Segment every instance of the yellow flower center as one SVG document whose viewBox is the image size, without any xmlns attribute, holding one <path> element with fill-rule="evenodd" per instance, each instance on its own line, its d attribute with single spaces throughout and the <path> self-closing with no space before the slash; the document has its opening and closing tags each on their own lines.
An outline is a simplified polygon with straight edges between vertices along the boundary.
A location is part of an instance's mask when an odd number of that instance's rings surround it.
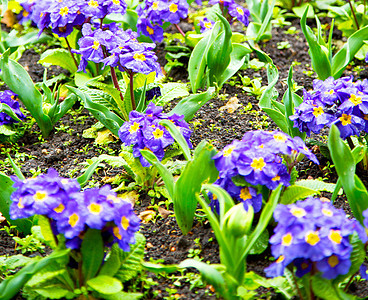
<svg viewBox="0 0 368 300">
<path fill-rule="evenodd" d="M 290 209 L 290 213 L 294 216 L 298 218 L 304 217 L 306 215 L 306 211 L 302 208 L 294 207 Z"/>
<path fill-rule="evenodd" d="M 277 133 L 279 134 L 275 134 L 274 137 L 275 141 L 280 142 L 285 142 L 287 139 L 285 135 L 281 133 Z"/>
<path fill-rule="evenodd" d="M 249 191 L 249 188 L 245 187 L 241 189 L 240 196 L 241 199 L 246 200 L 251 199 L 252 197 Z"/>
<path fill-rule="evenodd" d="M 54 208 L 54 210 L 56 213 L 60 213 L 64 211 L 65 207 L 62 203 L 58 206 L 59 207 Z"/>
<path fill-rule="evenodd" d="M 108 195 L 107 198 L 107 200 L 111 201 L 115 203 L 119 203 L 121 202 L 121 198 L 117 197 L 113 195 Z"/>
<path fill-rule="evenodd" d="M 133 57 L 135 60 L 145 61 L 146 59 L 145 55 L 143 53 L 139 54 L 140 53 L 135 53 Z"/>
<path fill-rule="evenodd" d="M 164 131 L 158 128 L 156 128 L 152 133 L 155 139 L 159 139 L 163 137 Z"/>
<path fill-rule="evenodd" d="M 341 233 L 340 235 L 340 230 L 335 230 L 331 229 L 329 235 L 329 239 L 333 242 L 337 244 L 341 244 L 342 238 Z"/>
<path fill-rule="evenodd" d="M 321 107 L 315 107 L 313 110 L 313 115 L 316 117 L 318 117 L 324 113 L 323 108 Z"/>
<path fill-rule="evenodd" d="M 113 233 L 115 236 L 116 237 L 120 240 L 122 239 L 122 236 L 121 235 L 118 227 L 114 227 L 113 229 Z"/>
<path fill-rule="evenodd" d="M 94 0 L 90 0 L 88 3 L 88 5 L 94 8 L 97 8 L 99 6 L 98 2 Z"/>
<path fill-rule="evenodd" d="M 23 209 L 24 207 L 24 205 L 22 203 L 22 198 L 20 198 L 17 205 L 19 209 Z"/>
<path fill-rule="evenodd" d="M 280 263 L 284 261 L 285 257 L 284 255 L 280 255 L 278 259 L 277 258 L 276 263 Z"/>
<path fill-rule="evenodd" d="M 152 35 L 154 34 L 154 32 L 153 28 L 152 28 L 148 26 L 146 26 L 146 29 L 149 34 Z"/>
<path fill-rule="evenodd" d="M 290 246 L 292 242 L 293 238 L 291 234 L 292 233 L 288 233 L 282 237 L 282 245 L 285 246 Z"/>
<path fill-rule="evenodd" d="M 60 15 L 62 16 L 66 16 L 68 14 L 69 10 L 69 8 L 67 7 L 62 7 L 59 12 Z"/>
<path fill-rule="evenodd" d="M 341 122 L 343 126 L 345 126 L 349 124 L 351 124 L 351 115 L 343 114 L 342 115 L 339 119 Z"/>
<path fill-rule="evenodd" d="M 230 156 L 233 151 L 236 147 L 235 146 L 231 146 L 226 148 L 225 148 L 223 152 L 223 156 L 226 157 Z"/>
<path fill-rule="evenodd" d="M 327 95 L 331 95 L 335 92 L 334 91 L 332 88 L 330 91 L 326 91 L 325 94 Z"/>
<path fill-rule="evenodd" d="M 325 208 L 322 208 L 322 213 L 326 216 L 330 217 L 333 216 L 333 212 L 329 209 Z"/>
<path fill-rule="evenodd" d="M 130 224 L 129 225 L 129 221 L 124 215 L 121 219 L 121 225 L 125 231 L 126 229 L 127 231 L 127 227 L 128 228 Z"/>
<path fill-rule="evenodd" d="M 133 125 L 130 126 L 129 131 L 130 133 L 134 133 L 138 131 L 140 127 L 139 123 L 135 122 L 134 121 Z"/>
<path fill-rule="evenodd" d="M 336 267 L 339 263 L 339 260 L 337 256 L 335 255 L 333 255 L 328 258 L 328 263 L 332 268 Z"/>
<path fill-rule="evenodd" d="M 273 179 L 272 177 L 272 181 L 279 181 L 280 180 L 280 176 L 276 175 Z"/>
<path fill-rule="evenodd" d="M 304 270 L 308 268 L 310 266 L 306 263 L 304 262 L 301 264 L 301 268 Z"/>
<path fill-rule="evenodd" d="M 361 97 L 357 97 L 355 94 L 351 94 L 349 100 L 350 102 L 354 104 L 354 106 L 358 105 L 362 103 L 362 99 Z"/>
<path fill-rule="evenodd" d="M 212 28 L 212 23 L 210 22 L 205 22 L 204 24 L 204 28 L 205 27 L 209 29 Z"/>
<path fill-rule="evenodd" d="M 237 12 L 241 15 L 244 15 L 244 12 L 242 8 L 238 7 L 236 8 Z"/>
<path fill-rule="evenodd" d="M 33 195 L 33 199 L 38 202 L 39 201 L 43 201 L 47 199 L 47 193 L 44 191 L 38 191 Z"/>
<path fill-rule="evenodd" d="M 251 167 L 255 170 L 257 170 L 262 171 L 262 170 L 266 165 L 266 163 L 265 163 L 263 158 L 261 156 L 260 158 L 256 159 L 258 158 L 253 159 L 252 164 L 251 162 Z"/>
<path fill-rule="evenodd" d="M 320 240 L 319 236 L 317 231 L 311 231 L 306 234 L 305 239 L 307 243 L 313 246 L 317 244 Z"/>
<path fill-rule="evenodd" d="M 96 203 L 91 203 L 88 207 L 89 211 L 93 214 L 98 215 L 102 210 L 102 206 Z"/>
<path fill-rule="evenodd" d="M 101 44 L 97 41 L 94 41 L 92 48 L 96 50 L 98 50 L 98 49 L 100 45 Z"/>
<path fill-rule="evenodd" d="M 177 12 L 178 8 L 178 6 L 176 4 L 172 3 L 173 4 L 170 4 L 169 8 L 170 12 L 174 13 Z"/>
<path fill-rule="evenodd" d="M 113 0 L 113 4 L 118 5 L 120 4 L 120 0 Z"/>
<path fill-rule="evenodd" d="M 75 213 L 73 214 L 69 217 L 69 221 L 68 222 L 71 227 L 75 227 L 79 220 L 79 216 Z"/>
<path fill-rule="evenodd" d="M 153 10 L 157 10 L 158 8 L 158 2 L 153 2 L 152 4 L 152 8 Z"/>
</svg>

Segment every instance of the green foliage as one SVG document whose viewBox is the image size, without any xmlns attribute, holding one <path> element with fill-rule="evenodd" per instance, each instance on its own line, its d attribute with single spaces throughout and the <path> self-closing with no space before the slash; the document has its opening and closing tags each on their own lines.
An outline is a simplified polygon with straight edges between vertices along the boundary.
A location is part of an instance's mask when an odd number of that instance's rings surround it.
<svg viewBox="0 0 368 300">
<path fill-rule="evenodd" d="M 301 19 L 301 27 L 309 46 L 309 52 L 312 62 L 312 67 L 317 74 L 319 79 L 324 80 L 331 76 L 336 79 L 340 78 L 347 65 L 351 62 L 355 55 L 364 44 L 364 40 L 368 39 L 368 26 L 362 28 L 350 36 L 342 48 L 333 56 L 332 53 L 332 40 L 333 22 L 331 28 L 327 43 L 323 40 L 320 21 L 316 17 L 318 35 L 316 37 L 310 27 L 306 25 L 306 20 L 309 6 L 307 7 Z"/>
<path fill-rule="evenodd" d="M 209 87 L 212 86 L 216 86 L 219 88 L 241 68 L 244 63 L 247 56 L 251 51 L 245 46 L 241 44 L 233 44 L 231 40 L 232 34 L 229 24 L 226 19 L 216 12 L 217 17 L 221 20 L 216 22 L 212 30 L 206 32 L 203 38 L 198 42 L 193 51 L 189 60 L 188 73 L 189 71 L 189 79 L 191 83 L 192 92 L 194 93 L 200 88 L 206 85 Z"/>
<path fill-rule="evenodd" d="M 56 65 L 61 67 L 67 70 L 72 74 L 74 74 L 77 70 L 77 68 L 74 62 L 70 53 L 65 49 L 59 48 L 61 49 L 50 49 L 42 53 L 40 58 L 39 63 L 46 67 L 48 67 L 52 65 Z"/>
<path fill-rule="evenodd" d="M 104 255 L 104 251 L 103 242 L 100 230 L 92 229 L 88 229 L 86 233 L 82 242 L 81 248 L 82 260 L 83 262 L 82 267 L 82 271 L 84 275 L 85 280 L 87 281 L 92 278 L 96 275 L 100 267 L 103 260 Z"/>
<path fill-rule="evenodd" d="M 276 1 L 274 0 L 270 4 L 268 0 L 258 1 L 260 0 L 246 0 L 247 5 L 251 16 L 253 21 L 248 25 L 246 37 L 250 40 L 250 43 L 257 43 L 263 40 L 270 40 L 272 37 L 272 25 L 271 21 L 274 7 Z"/>
<path fill-rule="evenodd" d="M 335 168 L 338 175 L 354 216 L 363 225 L 363 218 L 362 214 L 364 210 L 368 209 L 368 193 L 363 183 L 355 173 L 356 169 L 356 161 L 349 147 L 344 143 L 340 137 L 340 133 L 337 127 L 333 125 L 330 130 L 328 145 Z"/>
</svg>

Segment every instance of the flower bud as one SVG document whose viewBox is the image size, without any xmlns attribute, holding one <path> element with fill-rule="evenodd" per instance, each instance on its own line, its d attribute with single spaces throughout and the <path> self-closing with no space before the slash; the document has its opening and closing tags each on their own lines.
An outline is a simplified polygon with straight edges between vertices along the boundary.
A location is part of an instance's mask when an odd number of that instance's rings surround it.
<svg viewBox="0 0 368 300">
<path fill-rule="evenodd" d="M 233 234 L 235 237 L 239 238 L 248 234 L 250 230 L 253 221 L 254 213 L 254 208 L 249 204 L 247 212 L 244 208 L 244 203 L 239 203 L 231 208 L 225 215 L 225 226 L 229 233 Z"/>
<path fill-rule="evenodd" d="M 42 104 L 42 109 L 44 113 L 44 114 L 48 114 L 51 108 L 52 108 L 52 104 L 45 102 Z"/>
</svg>

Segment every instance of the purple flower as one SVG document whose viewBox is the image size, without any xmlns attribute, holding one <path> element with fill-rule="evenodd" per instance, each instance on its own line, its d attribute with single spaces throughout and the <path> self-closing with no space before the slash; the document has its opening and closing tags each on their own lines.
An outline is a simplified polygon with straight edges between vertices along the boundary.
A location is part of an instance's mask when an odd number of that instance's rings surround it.
<svg viewBox="0 0 368 300">
<path fill-rule="evenodd" d="M 193 147 L 192 146 L 189 140 L 190 132 L 188 125 L 184 120 L 184 117 L 175 115 L 168 116 L 162 112 L 162 107 L 157 106 L 152 102 L 150 102 L 145 113 L 141 113 L 134 111 L 130 112 L 129 117 L 129 121 L 125 122 L 119 130 L 119 137 L 124 144 L 128 146 L 133 145 L 133 156 L 140 159 L 140 161 L 144 167 L 150 166 L 147 160 L 141 155 L 140 150 L 148 150 L 153 152 L 159 160 L 162 160 L 165 154 L 164 149 L 175 142 L 175 141 L 165 127 L 159 125 L 159 122 L 164 119 L 171 120 L 178 128 L 182 133 L 187 142 L 189 147 Z"/>
<path fill-rule="evenodd" d="M 136 216 L 130 203 L 125 201 L 121 201 L 119 208 L 116 212 L 114 218 L 115 226 L 111 229 L 114 237 L 115 242 L 117 242 L 121 249 L 125 251 L 130 251 L 130 244 L 135 244 L 135 239 L 134 234 L 139 230 L 140 222 L 139 218 Z"/>
<path fill-rule="evenodd" d="M 40 175 L 35 178 L 30 178 L 25 180 L 21 180 L 14 176 L 11 177 L 14 182 L 14 187 L 16 189 L 11 196 L 12 203 L 10 209 L 10 215 L 12 219 L 25 218 L 38 214 L 49 215 L 56 209 L 66 204 L 69 198 L 70 194 L 79 191 L 80 187 L 77 181 L 65 178 L 59 177 L 57 172 L 53 169 L 49 169 L 47 173 Z"/>
<path fill-rule="evenodd" d="M 20 110 L 19 102 L 17 100 L 17 95 L 11 91 L 8 90 L 0 92 L 0 103 L 3 103 L 9 106 L 19 119 L 24 119 L 25 117 L 21 111 Z M 19 122 L 15 120 L 8 115 L 4 112 L 0 112 L 0 126 L 3 125 L 16 123 Z"/>
<path fill-rule="evenodd" d="M 154 25 L 146 18 L 139 18 L 137 24 L 137 28 L 138 32 L 143 34 L 144 35 L 149 37 L 155 42 L 162 42 L 164 37 L 163 34 L 163 28 L 159 25 Z"/>
<path fill-rule="evenodd" d="M 200 32 L 202 33 L 212 29 L 215 23 L 214 21 L 210 20 L 206 17 L 202 20 L 201 20 L 199 24 L 200 28 Z"/>
<path fill-rule="evenodd" d="M 228 9 L 229 15 L 235 18 L 246 26 L 250 25 L 249 24 L 249 17 L 250 13 L 248 9 L 245 9 L 240 6 L 236 4 L 231 4 Z"/>
<path fill-rule="evenodd" d="M 167 3 L 167 10 L 165 10 L 162 16 L 162 19 L 167 22 L 169 22 L 173 24 L 177 24 L 181 21 L 179 20 L 186 18 L 188 14 L 188 10 L 189 6 L 186 0 L 172 0 Z"/>
<path fill-rule="evenodd" d="M 316 198 L 309 197 L 304 201 L 299 201 L 290 205 L 285 205 L 279 204 L 274 211 L 274 217 L 278 224 L 274 230 L 274 234 L 270 239 L 272 254 L 276 257 L 283 256 L 287 263 L 281 266 L 276 263 L 265 269 L 267 276 L 271 277 L 283 275 L 285 267 L 293 262 L 297 269 L 297 276 L 302 277 L 312 269 L 311 265 L 314 264 L 323 277 L 329 279 L 335 278 L 339 275 L 347 274 L 351 265 L 350 256 L 352 252 L 352 246 L 349 238 L 355 232 L 366 241 L 366 237 L 362 236 L 363 228 L 357 221 L 348 219 L 343 211 L 335 208 L 330 202 L 323 202 Z"/>
</svg>

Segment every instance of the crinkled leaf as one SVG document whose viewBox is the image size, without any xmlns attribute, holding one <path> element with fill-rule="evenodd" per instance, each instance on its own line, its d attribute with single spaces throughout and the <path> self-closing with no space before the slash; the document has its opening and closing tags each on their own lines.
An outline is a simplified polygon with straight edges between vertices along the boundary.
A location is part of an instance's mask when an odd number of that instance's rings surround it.
<svg viewBox="0 0 368 300">
<path fill-rule="evenodd" d="M 121 261 L 120 267 L 115 274 L 115 277 L 119 279 L 121 282 L 125 282 L 135 277 L 142 268 L 141 262 L 144 256 L 144 251 L 146 239 L 142 234 L 136 232 L 135 237 L 136 241 L 134 245 L 130 245 L 130 252 L 125 252 L 120 249 L 120 263 Z"/>
<path fill-rule="evenodd" d="M 155 104 L 161 106 L 165 105 L 167 103 L 172 100 L 176 98 L 188 96 L 189 94 L 187 86 L 187 84 L 174 82 L 170 82 L 172 83 L 167 83 L 163 84 L 161 88 L 161 92 L 162 96 L 155 100 Z"/>
</svg>

